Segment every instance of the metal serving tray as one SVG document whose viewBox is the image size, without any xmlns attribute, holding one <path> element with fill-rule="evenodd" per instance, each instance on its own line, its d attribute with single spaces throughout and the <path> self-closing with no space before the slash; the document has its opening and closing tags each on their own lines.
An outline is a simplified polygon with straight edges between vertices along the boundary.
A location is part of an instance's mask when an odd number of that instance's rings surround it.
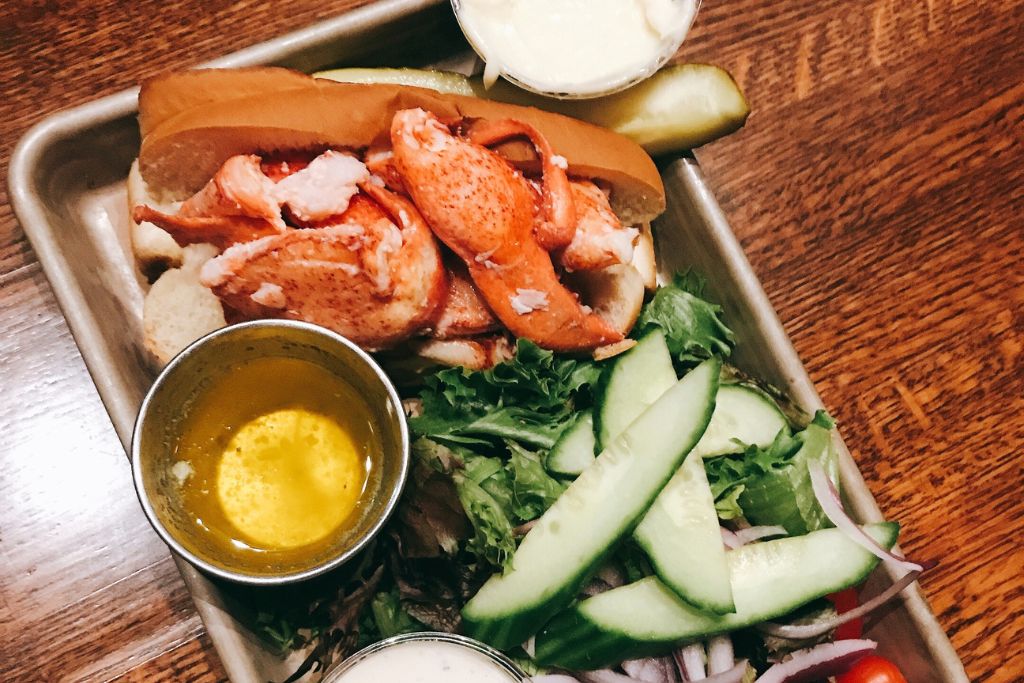
<svg viewBox="0 0 1024 683">
<path fill-rule="evenodd" d="M 135 414 L 153 377 L 142 346 L 141 323 L 144 282 L 137 273 L 130 248 L 124 180 L 140 145 L 136 120 L 137 88 L 52 115 L 32 128 L 18 144 L 12 159 L 9 180 L 13 207 L 39 258 L 122 443 L 128 447 Z M 735 362 L 743 369 L 783 388 L 808 412 L 822 405 L 803 367 L 693 158 L 680 158 L 663 167 L 669 209 L 654 225 L 662 275 L 691 266 L 708 276 L 710 297 L 722 304 L 739 341 Z M 230 67 L 273 63 L 310 72 L 333 65 L 451 65 L 467 63 L 468 50 L 445 0 L 385 0 L 210 62 L 208 66 Z M 881 651 L 898 663 L 911 682 L 968 681 L 961 663 L 919 592 L 913 586 L 868 632 L 880 642 Z M 297 659 L 283 660 L 272 653 L 234 617 L 223 589 L 179 559 L 179 569 L 230 679 L 238 683 L 281 680 L 293 672 Z M 883 518 L 845 446 L 837 436 L 843 489 L 854 514 L 864 522 Z M 875 594 L 894 580 L 884 567 L 870 578 L 866 591 Z"/>
</svg>

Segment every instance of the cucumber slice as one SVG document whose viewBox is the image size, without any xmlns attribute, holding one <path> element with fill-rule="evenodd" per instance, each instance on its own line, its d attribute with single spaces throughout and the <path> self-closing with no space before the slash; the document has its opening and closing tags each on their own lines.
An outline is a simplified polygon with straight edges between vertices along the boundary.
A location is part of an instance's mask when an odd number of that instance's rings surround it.
<svg viewBox="0 0 1024 683">
<path fill-rule="evenodd" d="M 733 612 L 730 584 L 714 501 L 701 459 L 689 458 L 660 494 L 635 531 L 634 537 L 647 554 L 658 576 L 682 597 L 696 607 L 720 613 Z M 641 410 L 675 382 L 675 370 L 662 331 L 654 330 L 642 338 L 634 348 L 620 358 L 604 377 L 598 392 L 595 428 L 599 443 L 609 443 L 630 424 Z"/>
<path fill-rule="evenodd" d="M 735 131 L 743 126 L 750 111 L 748 103 L 730 74 L 720 67 L 704 64 L 683 64 L 664 68 L 649 79 L 623 92 L 590 100 L 557 100 L 529 93 L 502 81 L 486 91 L 476 77 L 470 80 L 477 96 L 554 111 L 605 127 L 631 138 L 652 154 L 664 154 L 694 148 Z"/>
<path fill-rule="evenodd" d="M 726 555 L 712 494 L 701 456 L 694 450 L 659 495 L 634 532 L 634 538 L 645 551 L 658 577 L 682 598 L 698 609 L 724 614 L 735 610 Z"/>
<path fill-rule="evenodd" d="M 632 349 L 618 357 L 602 377 L 597 388 L 594 416 L 596 443 L 595 448 L 598 452 L 611 443 L 643 412 L 677 381 L 672 359 L 663 334 L 660 329 L 654 329 L 643 336 Z"/>
<path fill-rule="evenodd" d="M 512 559 L 512 567 L 505 574 L 492 576 L 462 610 L 465 633 L 503 650 L 522 643 L 576 597 L 580 588 L 613 548 L 617 540 L 630 531 L 705 431 L 712 415 L 721 362 L 712 359 L 701 364 L 674 385 L 630 425 L 557 499 L 521 542 Z"/>
<path fill-rule="evenodd" d="M 743 384 L 722 384 L 716 399 L 716 408 L 707 430 L 695 450 L 705 458 L 719 455 L 743 452 L 742 444 L 768 447 L 783 429 L 789 434 L 789 423 L 770 395 L 752 386 Z"/>
<path fill-rule="evenodd" d="M 716 615 L 700 612 L 683 602 L 657 579 L 649 578 L 587 599 L 553 619 L 536 638 L 536 663 L 573 670 L 590 670 L 608 666 L 623 660 L 666 653 L 684 642 L 748 626 L 786 614 L 815 599 L 857 584 L 864 580 L 879 561 L 876 557 L 848 538 L 839 529 L 826 529 L 802 536 L 746 545 L 727 553 L 737 612 L 729 615 Z M 867 524 L 864 530 L 888 549 L 895 544 L 899 529 L 896 523 Z"/>
<path fill-rule="evenodd" d="M 647 554 L 659 578 L 681 598 L 698 609 L 721 614 L 733 612 L 735 608 L 714 500 L 703 465 L 702 457 L 740 451 L 741 447 L 734 439 L 746 444 L 770 445 L 780 431 L 789 429 L 787 421 L 772 399 L 758 389 L 744 385 L 721 385 L 716 400 L 716 407 L 707 431 L 684 464 L 658 497 L 634 533 L 634 537 Z"/>
<path fill-rule="evenodd" d="M 343 68 L 313 73 L 313 77 L 348 83 L 379 83 L 412 86 L 430 89 L 443 93 L 473 96 L 474 92 L 466 76 L 453 72 L 407 68 Z"/>
<path fill-rule="evenodd" d="M 577 476 L 595 460 L 595 443 L 593 415 L 591 410 L 587 410 L 580 413 L 574 423 L 563 432 L 552 448 L 546 460 L 546 468 L 555 475 Z"/>
</svg>

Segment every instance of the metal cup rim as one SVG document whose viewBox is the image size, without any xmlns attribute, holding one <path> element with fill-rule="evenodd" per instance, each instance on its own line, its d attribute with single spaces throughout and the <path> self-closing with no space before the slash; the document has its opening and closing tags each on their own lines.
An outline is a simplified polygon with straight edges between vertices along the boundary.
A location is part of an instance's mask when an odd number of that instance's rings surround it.
<svg viewBox="0 0 1024 683">
<path fill-rule="evenodd" d="M 170 549 L 205 574 L 235 583 L 253 586 L 280 586 L 296 583 L 318 577 L 339 567 L 361 551 L 378 535 L 394 512 L 407 480 L 410 456 L 410 443 L 408 429 L 397 390 L 378 363 L 365 351 L 346 337 L 321 326 L 301 321 L 274 319 L 265 319 L 238 323 L 220 328 L 194 341 L 176 355 L 160 372 L 148 390 L 140 406 L 133 428 L 131 443 L 131 459 L 133 482 L 137 497 L 150 525 Z M 385 390 L 397 416 L 401 447 L 399 472 L 382 513 L 366 533 L 353 544 L 326 561 L 303 570 L 276 575 L 255 575 L 226 569 L 210 563 L 186 548 L 160 520 L 151 503 L 143 481 L 140 436 L 154 398 L 169 377 L 193 354 L 215 339 L 253 328 L 274 328 L 309 332 L 344 346 L 370 368 Z"/>
<path fill-rule="evenodd" d="M 362 648 L 345 659 L 336 666 L 325 673 L 323 683 L 332 683 L 368 656 L 406 642 L 442 642 L 457 645 L 482 655 L 489 659 L 516 680 L 521 681 L 528 680 L 526 673 L 505 654 L 483 642 L 458 634 L 436 631 L 422 631 L 395 635 Z"/>
</svg>

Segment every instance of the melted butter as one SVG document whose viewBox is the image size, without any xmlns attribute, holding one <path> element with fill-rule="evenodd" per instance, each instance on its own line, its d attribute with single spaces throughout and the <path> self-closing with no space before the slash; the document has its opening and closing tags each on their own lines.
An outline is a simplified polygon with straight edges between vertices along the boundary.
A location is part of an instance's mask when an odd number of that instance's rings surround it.
<svg viewBox="0 0 1024 683">
<path fill-rule="evenodd" d="M 321 540 L 342 524 L 354 508 L 359 498 L 365 478 L 362 459 L 350 435 L 329 418 L 300 408 L 273 411 L 248 422 L 235 434 L 221 458 L 217 478 L 218 499 L 227 519 L 247 537 L 267 548 L 292 548 Z"/>
<path fill-rule="evenodd" d="M 328 550 L 359 517 L 367 485 L 376 475 L 382 448 L 374 421 L 364 401 L 349 384 L 326 369 L 310 362 L 285 358 L 263 358 L 242 363 L 213 378 L 185 410 L 175 457 L 178 472 L 189 471 L 189 477 L 177 477 L 182 505 L 194 519 L 203 541 L 222 553 L 260 563 L 289 564 Z"/>
</svg>

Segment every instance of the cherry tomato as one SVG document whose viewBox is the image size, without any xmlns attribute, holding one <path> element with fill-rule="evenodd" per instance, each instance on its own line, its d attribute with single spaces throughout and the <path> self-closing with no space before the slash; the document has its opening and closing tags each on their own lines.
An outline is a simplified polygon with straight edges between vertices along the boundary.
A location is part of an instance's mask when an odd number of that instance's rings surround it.
<svg viewBox="0 0 1024 683">
<path fill-rule="evenodd" d="M 845 673 L 837 677 L 837 683 L 907 683 L 905 678 L 897 667 L 890 661 L 880 656 L 874 655 L 869 655 L 860 659 Z"/>
<path fill-rule="evenodd" d="M 850 588 L 839 592 L 828 595 L 827 597 L 833 604 L 838 614 L 842 614 L 851 610 L 857 607 L 859 603 L 858 594 L 856 588 Z M 836 629 L 835 640 L 852 639 L 858 639 L 862 637 L 863 619 L 858 618 L 841 625 Z"/>
</svg>

